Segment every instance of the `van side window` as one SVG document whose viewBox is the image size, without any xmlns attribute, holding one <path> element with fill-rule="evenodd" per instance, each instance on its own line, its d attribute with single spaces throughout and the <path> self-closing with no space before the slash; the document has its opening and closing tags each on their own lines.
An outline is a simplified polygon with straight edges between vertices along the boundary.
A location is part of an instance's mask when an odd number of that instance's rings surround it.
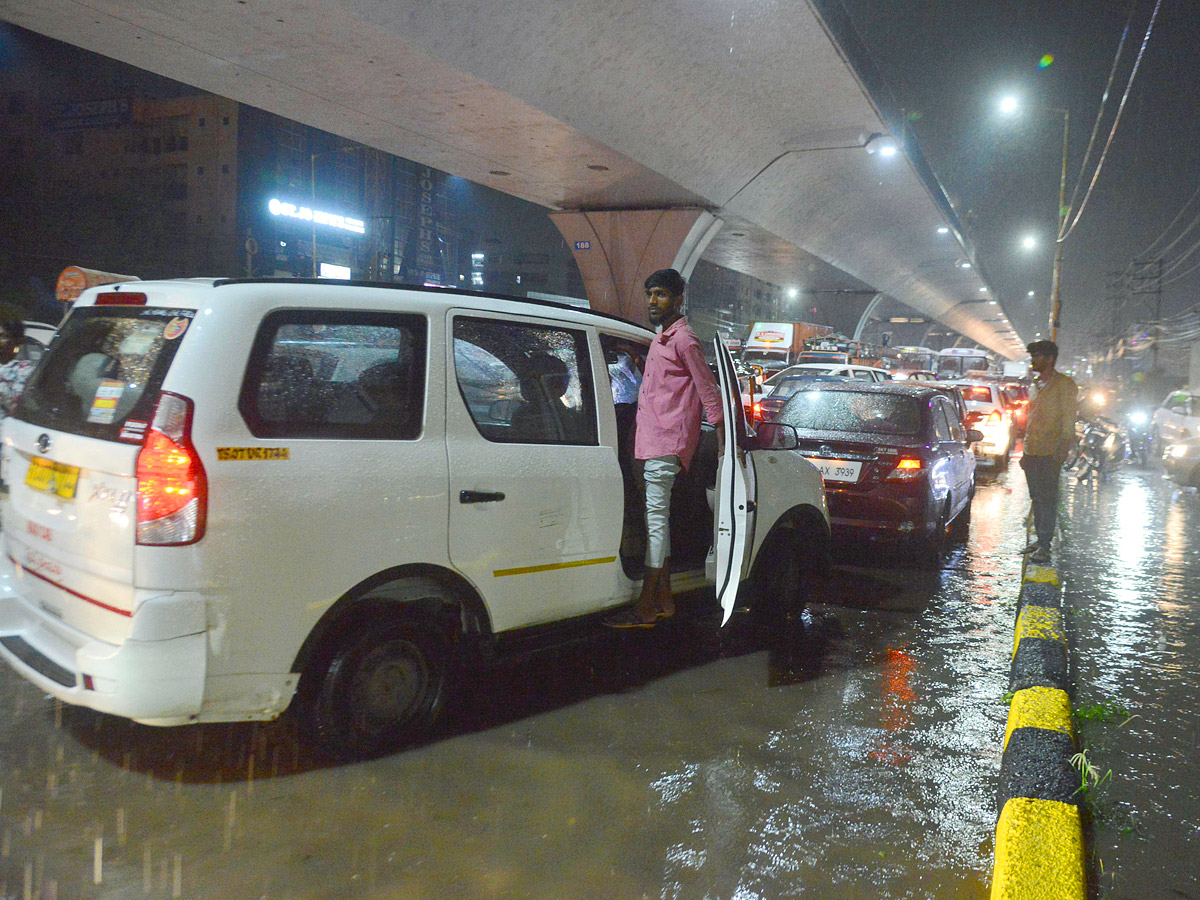
<svg viewBox="0 0 1200 900">
<path fill-rule="evenodd" d="M 425 396 L 427 323 L 423 316 L 326 310 L 287 310 L 268 314 L 259 328 L 239 401 L 240 411 L 254 436 L 381 440 L 416 440 L 422 431 Z"/>
<path fill-rule="evenodd" d="M 455 376 L 460 393 L 481 436 L 492 442 L 585 445 L 597 445 L 596 405 L 585 332 L 482 318 L 457 317 L 453 329 Z"/>
</svg>

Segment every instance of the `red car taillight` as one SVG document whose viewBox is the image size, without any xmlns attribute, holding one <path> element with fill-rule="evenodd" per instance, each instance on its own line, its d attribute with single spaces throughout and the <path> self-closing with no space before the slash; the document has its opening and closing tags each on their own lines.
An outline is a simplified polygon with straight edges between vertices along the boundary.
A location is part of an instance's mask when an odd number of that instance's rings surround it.
<svg viewBox="0 0 1200 900">
<path fill-rule="evenodd" d="M 206 518 L 207 492 L 206 476 L 198 454 L 191 442 L 192 401 L 184 397 L 164 392 L 159 397 L 152 423 L 137 459 L 137 542 L 141 545 L 182 545 L 196 542 L 203 536 Z"/>
<path fill-rule="evenodd" d="M 997 424 L 1002 421 L 1002 417 L 1001 413 L 997 410 L 993 410 L 993 412 L 988 416 L 987 420 L 989 424 Z"/>
<path fill-rule="evenodd" d="M 887 477 L 887 480 L 910 480 L 918 478 L 924 473 L 924 466 L 920 458 L 901 458 L 897 462 L 895 467 Z"/>
</svg>

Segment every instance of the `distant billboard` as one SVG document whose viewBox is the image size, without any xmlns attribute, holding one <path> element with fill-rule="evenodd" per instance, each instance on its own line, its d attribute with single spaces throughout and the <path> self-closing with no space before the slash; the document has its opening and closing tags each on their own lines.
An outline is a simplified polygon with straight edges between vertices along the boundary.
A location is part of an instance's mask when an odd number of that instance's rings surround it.
<svg viewBox="0 0 1200 900">
<path fill-rule="evenodd" d="M 127 98 L 112 98 L 103 100 L 73 101 L 54 104 L 48 126 L 49 130 L 60 131 L 95 128 L 128 123 L 132 120 L 132 102 Z"/>
</svg>

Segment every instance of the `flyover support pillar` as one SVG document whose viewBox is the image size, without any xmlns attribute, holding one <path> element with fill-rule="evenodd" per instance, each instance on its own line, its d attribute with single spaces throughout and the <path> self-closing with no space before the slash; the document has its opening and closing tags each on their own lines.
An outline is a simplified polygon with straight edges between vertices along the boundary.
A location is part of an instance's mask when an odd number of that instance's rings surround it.
<svg viewBox="0 0 1200 900">
<path fill-rule="evenodd" d="M 719 232 L 724 222 L 705 210 L 693 208 L 551 212 L 550 216 L 571 249 L 582 276 L 590 308 L 648 325 L 643 288 L 644 278 L 658 269 L 675 268 L 687 279 L 712 238 Z"/>
</svg>

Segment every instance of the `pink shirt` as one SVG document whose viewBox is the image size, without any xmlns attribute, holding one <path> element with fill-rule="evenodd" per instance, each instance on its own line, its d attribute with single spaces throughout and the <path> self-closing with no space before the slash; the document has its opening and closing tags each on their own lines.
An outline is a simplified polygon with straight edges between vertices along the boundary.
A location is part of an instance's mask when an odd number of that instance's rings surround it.
<svg viewBox="0 0 1200 900">
<path fill-rule="evenodd" d="M 723 410 L 718 385 L 704 358 L 699 340 L 684 319 L 680 318 L 655 338 L 648 353 L 639 394 L 636 421 L 635 457 L 643 460 L 673 455 L 678 456 L 684 468 L 688 468 L 700 439 L 702 407 L 710 424 L 717 425 L 723 421 Z"/>
</svg>

